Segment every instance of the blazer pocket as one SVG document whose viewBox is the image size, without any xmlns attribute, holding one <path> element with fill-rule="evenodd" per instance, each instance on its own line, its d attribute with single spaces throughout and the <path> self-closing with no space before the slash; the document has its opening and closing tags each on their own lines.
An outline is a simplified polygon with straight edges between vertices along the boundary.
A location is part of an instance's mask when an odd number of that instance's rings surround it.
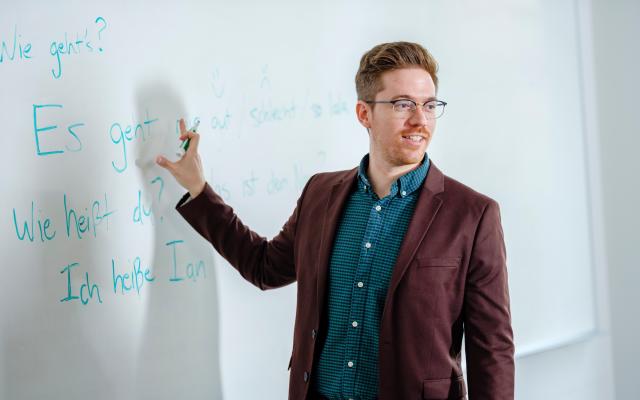
<svg viewBox="0 0 640 400">
<path fill-rule="evenodd" d="M 423 380 L 423 400 L 441 400 L 462 399 L 466 398 L 467 391 L 463 376 L 461 376 L 454 378 Z"/>
<path fill-rule="evenodd" d="M 459 267 L 462 259 L 461 257 L 428 257 L 424 258 L 416 258 L 415 262 L 418 268 L 431 268 L 435 267 L 446 268 L 455 268 Z"/>
<path fill-rule="evenodd" d="M 460 257 L 425 257 L 414 259 L 414 263 L 408 276 L 408 286 L 410 291 L 419 293 L 419 295 L 429 301 L 432 307 L 435 307 L 435 298 L 444 295 L 447 287 L 453 282 L 458 273 L 462 258 Z"/>
</svg>

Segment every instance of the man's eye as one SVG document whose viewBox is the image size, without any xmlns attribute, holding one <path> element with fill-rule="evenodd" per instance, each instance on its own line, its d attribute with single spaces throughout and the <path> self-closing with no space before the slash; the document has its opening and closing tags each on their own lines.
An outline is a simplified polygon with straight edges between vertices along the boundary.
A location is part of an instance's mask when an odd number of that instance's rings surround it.
<svg viewBox="0 0 640 400">
<path fill-rule="evenodd" d="M 395 103 L 397 109 L 402 110 L 409 110 L 413 108 L 413 103 L 412 103 L 408 101 L 400 101 Z"/>
</svg>

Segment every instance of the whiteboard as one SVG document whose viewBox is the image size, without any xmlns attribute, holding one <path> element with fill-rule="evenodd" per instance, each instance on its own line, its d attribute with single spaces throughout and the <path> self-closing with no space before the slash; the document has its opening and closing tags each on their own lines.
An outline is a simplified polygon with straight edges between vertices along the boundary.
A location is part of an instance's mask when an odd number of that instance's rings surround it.
<svg viewBox="0 0 640 400">
<path fill-rule="evenodd" d="M 429 150 L 430 158 L 446 173 L 500 202 L 507 247 L 513 320 L 517 351 L 522 353 L 578 337 L 594 328 L 588 187 L 574 3 L 570 1 L 409 2 L 335 1 L 308 3 L 293 1 L 259 2 L 240 0 L 232 2 L 67 2 L 15 2 L 3 5 L 0 15 L 0 85 L 5 154 L 1 161 L 0 227 L 3 285 L 0 297 L 0 398 L 5 399 L 113 399 L 286 398 L 295 306 L 295 285 L 263 293 L 246 282 L 179 217 L 173 207 L 183 192 L 168 174 L 150 162 L 157 153 L 172 154 L 176 150 L 176 119 L 201 120 L 201 151 L 207 179 L 248 225 L 266 237 L 274 236 L 289 216 L 306 181 L 314 172 L 354 168 L 368 149 L 367 132 L 356 122 L 354 77 L 361 54 L 379 42 L 402 40 L 422 42 L 440 62 L 440 97 L 449 103 Z"/>
</svg>

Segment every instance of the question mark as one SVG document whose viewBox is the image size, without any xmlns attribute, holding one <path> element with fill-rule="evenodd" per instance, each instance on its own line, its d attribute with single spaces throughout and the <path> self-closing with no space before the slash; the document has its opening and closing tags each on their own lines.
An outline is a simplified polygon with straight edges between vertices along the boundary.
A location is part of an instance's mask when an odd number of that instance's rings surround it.
<svg viewBox="0 0 640 400">
<path fill-rule="evenodd" d="M 98 23 L 100 20 L 103 24 L 103 25 L 98 31 L 98 39 L 101 40 L 101 35 L 102 31 L 106 29 L 107 25 L 106 20 L 102 17 L 97 17 L 95 21 L 95 23 Z M 99 51 L 102 52 L 104 48 L 100 47 L 99 47 Z"/>
<path fill-rule="evenodd" d="M 164 186 L 164 182 L 162 178 L 159 176 L 150 181 L 152 182 L 150 183 L 153 184 L 157 182 L 159 182 L 160 186 L 160 189 L 158 193 L 158 204 L 160 201 L 161 197 Z M 164 221 L 163 220 L 163 218 L 161 215 L 160 217 L 160 222 Z"/>
</svg>

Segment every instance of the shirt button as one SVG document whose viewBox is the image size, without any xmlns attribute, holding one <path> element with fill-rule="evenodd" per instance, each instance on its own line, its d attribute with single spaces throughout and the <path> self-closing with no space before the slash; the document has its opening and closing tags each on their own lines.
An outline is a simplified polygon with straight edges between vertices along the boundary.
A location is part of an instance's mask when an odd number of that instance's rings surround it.
<svg viewBox="0 0 640 400">
<path fill-rule="evenodd" d="M 353 321 L 352 324 L 352 325 L 354 328 L 358 326 L 358 325 L 357 321 Z"/>
<path fill-rule="evenodd" d="M 401 194 L 403 197 L 406 196 L 407 192 L 406 194 L 406 191 L 402 191 Z"/>
<path fill-rule="evenodd" d="M 312 329 L 312 331 L 311 335 L 313 339 L 315 339 L 317 334 L 316 330 L 314 329 Z"/>
<path fill-rule="evenodd" d="M 372 246 L 370 242 L 366 242 L 368 243 L 365 243 L 365 246 L 368 250 L 368 248 L 372 248 L 370 247 Z"/>
<path fill-rule="evenodd" d="M 304 382 L 308 382 L 309 378 L 309 373 L 306 371 L 305 371 L 303 376 Z"/>
<path fill-rule="evenodd" d="M 348 367 L 352 368 L 354 365 L 355 364 L 351 361 L 350 361 L 347 363 Z"/>
<path fill-rule="evenodd" d="M 382 207 L 380 205 L 376 205 L 375 210 L 377 211 L 381 211 Z"/>
<path fill-rule="evenodd" d="M 362 282 L 358 282 L 357 285 L 360 289 L 361 288 L 364 286 L 364 283 Z"/>
</svg>

